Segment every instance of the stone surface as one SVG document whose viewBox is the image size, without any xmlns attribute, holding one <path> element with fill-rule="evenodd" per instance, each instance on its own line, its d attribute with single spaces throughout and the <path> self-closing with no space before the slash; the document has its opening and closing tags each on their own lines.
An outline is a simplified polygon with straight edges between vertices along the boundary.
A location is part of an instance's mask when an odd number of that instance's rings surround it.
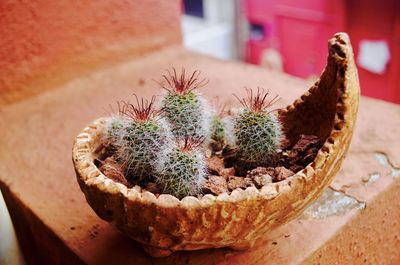
<svg viewBox="0 0 400 265">
<path fill-rule="evenodd" d="M 156 89 L 151 79 L 156 78 L 175 62 L 192 69 L 200 69 L 210 80 L 210 84 L 202 90 L 209 97 L 231 95 L 233 87 L 239 95 L 243 86 L 255 87 L 261 86 L 270 88 L 283 97 L 276 107 L 284 106 L 302 93 L 308 86 L 306 82 L 281 74 L 271 73 L 257 67 L 215 60 L 188 52 L 179 47 L 171 47 L 135 60 L 116 65 L 82 76 L 78 76 L 38 96 L 0 107 L 0 128 L 7 128 L 0 131 L 0 185 L 25 253 L 33 264 L 53 264 L 60 260 L 65 264 L 108 264 L 113 263 L 136 264 L 262 264 L 270 263 L 281 264 L 330 264 L 334 261 L 339 264 L 373 264 L 393 264 L 400 259 L 400 240 L 397 235 L 400 230 L 400 203 L 398 199 L 400 183 L 397 173 L 400 167 L 400 154 L 397 149 L 400 144 L 400 107 L 372 99 L 362 98 L 355 135 L 342 169 L 330 187 L 335 190 L 367 204 L 364 210 L 353 209 L 321 219 L 300 218 L 267 234 L 252 248 L 246 251 L 234 251 L 226 249 L 218 249 L 176 253 L 165 259 L 152 259 L 144 253 L 140 246 L 115 230 L 112 225 L 99 219 L 86 202 L 76 181 L 71 159 L 71 148 L 74 137 L 88 122 L 106 113 L 104 109 L 115 100 L 130 97 L 133 91 L 149 97 Z M 382 177 L 366 186 L 362 179 L 372 173 L 378 173 Z M 233 97 L 227 100 L 234 103 Z"/>
</svg>

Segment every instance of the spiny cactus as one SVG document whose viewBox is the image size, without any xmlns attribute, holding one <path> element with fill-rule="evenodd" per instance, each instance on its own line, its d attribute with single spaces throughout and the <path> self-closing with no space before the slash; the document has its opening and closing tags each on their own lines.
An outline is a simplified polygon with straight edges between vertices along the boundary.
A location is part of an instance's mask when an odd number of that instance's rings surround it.
<svg viewBox="0 0 400 265">
<path fill-rule="evenodd" d="M 190 195 L 196 195 L 199 193 L 207 175 L 207 168 L 206 159 L 201 149 L 201 145 L 204 139 L 202 138 L 189 138 L 187 137 L 183 140 L 181 139 L 176 142 L 176 144 L 172 144 L 169 148 L 165 149 L 159 158 L 156 168 L 157 173 L 156 178 L 156 182 L 163 190 L 163 192 L 168 193 L 178 198 L 181 198 Z"/>
<path fill-rule="evenodd" d="M 278 96 L 267 102 L 268 91 L 264 93 L 264 90 L 259 88 L 254 95 L 252 89 L 247 89 L 247 98 L 238 99 L 244 108 L 233 121 L 233 130 L 235 138 L 235 144 L 237 148 L 237 155 L 241 161 L 250 166 L 264 166 L 271 163 L 280 146 L 281 130 L 280 124 L 275 116 L 271 112 L 267 110 L 270 106 L 276 102 Z"/>
<path fill-rule="evenodd" d="M 158 154 L 172 137 L 170 134 L 167 124 L 163 119 L 159 117 L 159 112 L 153 109 L 155 97 L 152 97 L 151 102 L 142 100 L 140 102 L 136 96 L 136 105 L 130 103 L 122 102 L 118 104 L 119 108 L 119 113 L 111 121 L 108 127 L 108 137 L 112 147 L 115 151 L 115 157 L 125 170 L 125 175 L 128 180 L 141 180 L 154 174 L 154 163 Z"/>
<path fill-rule="evenodd" d="M 173 68 L 172 73 L 168 71 L 168 75 L 162 75 L 167 84 L 160 84 L 167 91 L 161 103 L 164 116 L 170 124 L 171 130 L 174 135 L 181 138 L 190 137 L 203 137 L 207 140 L 210 135 L 210 130 L 212 121 L 211 116 L 211 110 L 207 102 L 204 97 L 195 90 L 208 82 L 205 79 L 199 80 L 200 71 L 194 71 L 191 76 L 186 76 L 185 70 L 183 69 L 179 77 Z"/>
<path fill-rule="evenodd" d="M 225 129 L 224 124 L 221 117 L 219 116 L 215 116 L 212 123 L 211 134 L 211 139 L 220 144 L 223 144 L 225 140 Z"/>
<path fill-rule="evenodd" d="M 225 144 L 232 142 L 230 140 L 232 137 L 231 129 L 233 129 L 229 126 L 232 124 L 230 120 L 229 112 L 225 112 L 225 105 L 217 107 L 218 111 L 218 113 L 213 117 L 212 121 L 210 146 L 213 151 L 221 151 Z"/>
</svg>

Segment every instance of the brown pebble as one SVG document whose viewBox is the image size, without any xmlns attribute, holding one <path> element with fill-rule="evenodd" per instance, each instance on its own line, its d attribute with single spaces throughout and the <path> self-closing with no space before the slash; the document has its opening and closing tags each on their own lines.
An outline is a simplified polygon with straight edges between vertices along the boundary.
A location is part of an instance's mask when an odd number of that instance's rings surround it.
<svg viewBox="0 0 400 265">
<path fill-rule="evenodd" d="M 231 176 L 234 176 L 235 174 L 235 168 L 231 167 L 232 168 L 225 168 L 220 171 L 220 175 L 226 179 L 227 179 Z"/>
<path fill-rule="evenodd" d="M 321 140 L 316 136 L 312 135 L 300 135 L 300 138 L 297 143 L 293 146 L 292 150 L 299 152 L 304 152 L 308 149 L 314 147 L 318 147 L 319 150 L 321 144 Z"/>
<path fill-rule="evenodd" d="M 209 145 L 212 151 L 215 152 L 221 151 L 223 148 L 224 144 L 218 141 L 216 141 L 212 139 L 211 138 Z"/>
<path fill-rule="evenodd" d="M 304 168 L 303 166 L 297 165 L 296 164 L 291 166 L 290 167 L 289 169 L 295 173 L 296 173 Z"/>
<path fill-rule="evenodd" d="M 275 169 L 275 173 L 274 180 L 275 182 L 284 180 L 289 177 L 295 174 L 294 173 L 294 172 L 284 167 L 278 167 L 276 168 Z"/>
<path fill-rule="evenodd" d="M 227 182 L 225 178 L 220 176 L 210 175 L 206 181 L 205 182 L 203 188 L 203 192 L 206 193 L 210 193 L 215 195 L 219 195 L 220 194 L 228 191 L 227 186 Z"/>
<path fill-rule="evenodd" d="M 241 177 L 233 176 L 229 178 L 228 185 L 228 189 L 231 191 L 236 190 L 234 189 L 240 188 L 244 189 L 251 186 L 255 186 L 254 185 L 251 179 L 247 177 Z"/>
<path fill-rule="evenodd" d="M 282 150 L 284 150 L 290 147 L 290 140 L 288 138 L 284 137 L 281 139 L 280 146 Z"/>
<path fill-rule="evenodd" d="M 253 182 L 257 188 L 261 188 L 265 185 L 272 182 L 273 179 L 271 175 L 265 174 L 267 175 L 259 175 L 255 176 L 252 178 Z"/>
<path fill-rule="evenodd" d="M 113 180 L 114 181 L 125 185 L 128 186 L 129 184 L 124 175 L 122 166 L 113 158 L 115 157 L 109 157 L 102 161 L 99 169 L 105 176 Z"/>
<path fill-rule="evenodd" d="M 249 177 L 251 178 L 255 176 L 263 175 L 267 175 L 274 176 L 275 174 L 275 169 L 272 167 L 267 167 L 269 168 L 263 167 L 256 167 L 256 168 L 251 170 L 247 172 L 247 177 Z"/>
<path fill-rule="evenodd" d="M 211 156 L 213 157 L 208 158 L 208 169 L 210 173 L 211 174 L 216 175 L 220 175 L 220 173 L 224 168 L 224 161 L 223 159 L 216 156 Z"/>
</svg>

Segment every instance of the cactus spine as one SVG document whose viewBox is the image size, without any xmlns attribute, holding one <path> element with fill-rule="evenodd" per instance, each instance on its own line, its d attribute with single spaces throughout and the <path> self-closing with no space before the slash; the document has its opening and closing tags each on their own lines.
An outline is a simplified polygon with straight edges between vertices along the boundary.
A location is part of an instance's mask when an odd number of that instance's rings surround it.
<svg viewBox="0 0 400 265">
<path fill-rule="evenodd" d="M 119 104 L 119 112 L 111 121 L 108 128 L 108 136 L 112 147 L 115 151 L 115 156 L 118 162 L 122 165 L 125 170 L 125 175 L 128 180 L 141 180 L 154 174 L 154 162 L 158 154 L 164 147 L 171 138 L 168 126 L 165 121 L 159 117 L 159 113 L 153 109 L 155 99 L 153 96 L 150 102 L 142 99 L 140 102 L 136 96 L 136 105 L 123 102 Z"/>
<path fill-rule="evenodd" d="M 195 90 L 208 82 L 204 79 L 200 80 L 198 78 L 201 72 L 195 71 L 190 77 L 185 75 L 185 71 L 184 69 L 179 77 L 174 68 L 172 72 L 168 71 L 168 75 L 162 75 L 167 84 L 162 86 L 167 92 L 162 101 L 162 108 L 164 116 L 169 123 L 173 134 L 179 138 L 192 137 L 196 138 L 201 137 L 205 139 L 208 139 L 210 135 L 210 130 L 212 121 L 210 108 L 207 102 L 200 93 Z"/>
<path fill-rule="evenodd" d="M 206 159 L 201 149 L 200 145 L 202 144 L 203 140 L 190 138 L 186 138 L 183 140 L 178 140 L 176 144 L 172 144 L 169 148 L 165 149 L 158 161 L 156 168 L 157 172 L 156 179 L 157 184 L 163 189 L 163 192 L 171 194 L 178 198 L 181 198 L 190 195 L 197 195 L 201 190 L 202 185 L 207 175 L 207 168 Z"/>
<path fill-rule="evenodd" d="M 238 99 L 244 108 L 234 120 L 234 125 L 233 127 L 235 139 L 235 144 L 237 148 L 237 155 L 240 161 L 251 167 L 254 166 L 264 166 L 270 164 L 273 160 L 280 146 L 281 130 L 280 124 L 276 117 L 271 112 L 267 110 L 277 100 L 277 96 L 269 101 L 266 100 L 269 93 L 259 88 L 255 94 L 251 89 L 247 89 L 247 98 Z"/>
</svg>

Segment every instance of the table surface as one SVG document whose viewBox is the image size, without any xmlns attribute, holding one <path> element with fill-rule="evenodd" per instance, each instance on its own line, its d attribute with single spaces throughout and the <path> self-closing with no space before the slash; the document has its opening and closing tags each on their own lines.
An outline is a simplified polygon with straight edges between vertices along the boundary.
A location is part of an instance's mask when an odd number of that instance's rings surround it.
<svg viewBox="0 0 400 265">
<path fill-rule="evenodd" d="M 109 224 L 101 220 L 87 204 L 76 180 L 71 158 L 71 149 L 74 138 L 84 126 L 92 120 L 109 112 L 109 104 L 115 105 L 116 100 L 131 99 L 133 93 L 147 97 L 162 93 L 154 79 L 159 79 L 166 69 L 171 67 L 201 70 L 203 76 L 210 80 L 209 84 L 200 90 L 213 102 L 219 100 L 233 105 L 237 105 L 232 93 L 240 95 L 244 93 L 243 87 L 264 87 L 282 96 L 276 107 L 285 107 L 309 88 L 309 82 L 280 73 L 271 72 L 261 68 L 236 62 L 221 61 L 189 52 L 180 47 L 170 47 L 136 59 L 102 68 L 88 75 L 77 77 L 52 90 L 35 97 L 6 106 L 0 107 L 0 187 L 13 195 L 48 232 L 46 236 L 56 237 L 68 251 L 77 261 L 89 264 L 249 264 L 295 264 L 314 259 L 314 254 L 336 236 L 361 214 L 365 215 L 380 195 L 399 183 L 400 148 L 400 107 L 395 105 L 367 98 L 362 98 L 354 137 L 347 157 L 341 170 L 330 187 L 316 204 L 308 209 L 301 217 L 265 235 L 255 247 L 246 251 L 234 251 L 227 249 L 215 249 L 176 253 L 164 259 L 153 259 L 146 255 L 139 245 L 121 234 Z M 397 254 L 398 244 L 384 245 L 390 253 Z M 43 248 L 52 256 L 54 246 L 43 244 Z M 379 228 L 370 226 L 371 233 Z M 35 235 L 35 240 L 45 240 Z M 335 253 L 342 251 L 339 247 Z"/>
</svg>

